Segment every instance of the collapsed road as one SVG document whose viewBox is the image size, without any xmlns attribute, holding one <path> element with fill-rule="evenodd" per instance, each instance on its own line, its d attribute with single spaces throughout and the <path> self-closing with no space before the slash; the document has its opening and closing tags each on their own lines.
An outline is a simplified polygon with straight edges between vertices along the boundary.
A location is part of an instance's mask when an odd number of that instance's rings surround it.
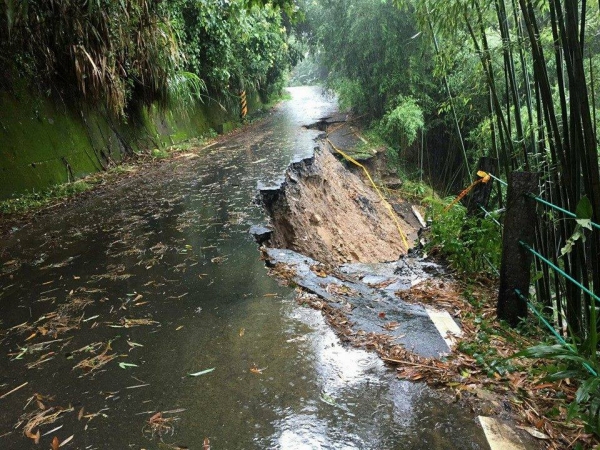
<svg viewBox="0 0 600 450">
<path fill-rule="evenodd" d="M 292 88 L 292 100 L 278 106 L 268 118 L 206 148 L 181 153 L 168 162 L 130 176 L 122 182 L 9 234 L 0 245 L 0 406 L 0 447 L 6 449 L 49 448 L 54 440 L 74 449 L 272 449 L 486 449 L 490 447 L 475 414 L 457 404 L 452 396 L 420 384 L 399 380 L 374 353 L 344 345 L 316 309 L 297 304 L 297 292 L 271 278 L 247 229 L 265 223 L 264 212 L 253 202 L 258 189 L 277 189 L 285 179 L 286 166 L 312 158 L 318 131 L 303 127 L 335 113 L 335 104 L 317 88 Z M 423 307 L 391 304 L 398 339 L 416 351 L 433 356 L 449 349 Z M 372 285 L 385 281 L 401 284 L 416 281 L 392 264 L 375 274 L 359 263 L 359 249 L 353 250 L 357 257 L 339 269 L 352 279 L 354 307 L 361 300 L 366 306 L 394 301 L 391 297 L 376 297 Z M 268 259 L 296 265 L 296 273 L 308 274 L 297 283 L 335 303 L 331 289 L 319 292 L 323 283 L 342 285 L 325 273 L 313 280 L 315 261 L 289 249 L 269 249 Z M 355 320 L 361 327 L 381 327 L 378 323 L 355 308 Z M 330 218 L 318 214 L 310 219 L 317 224 Z"/>
</svg>

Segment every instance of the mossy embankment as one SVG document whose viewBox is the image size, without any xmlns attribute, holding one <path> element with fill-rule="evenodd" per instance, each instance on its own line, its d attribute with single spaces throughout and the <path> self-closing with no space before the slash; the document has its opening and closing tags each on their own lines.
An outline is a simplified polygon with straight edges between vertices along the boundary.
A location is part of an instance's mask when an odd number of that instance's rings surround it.
<svg viewBox="0 0 600 450">
<path fill-rule="evenodd" d="M 89 174 L 107 169 L 111 165 L 118 164 L 125 156 L 156 149 L 162 149 L 189 139 L 209 135 L 215 131 L 220 133 L 229 131 L 235 127 L 238 117 L 236 111 L 226 111 L 219 103 L 208 101 L 186 111 L 160 109 L 156 107 L 142 108 L 128 116 L 127 121 L 117 120 L 102 112 L 66 106 L 23 90 L 17 93 L 0 92 L 0 201 L 35 191 L 43 191 L 54 185 L 70 182 Z M 257 98 L 252 98 L 250 102 L 251 109 L 259 106 Z"/>
</svg>

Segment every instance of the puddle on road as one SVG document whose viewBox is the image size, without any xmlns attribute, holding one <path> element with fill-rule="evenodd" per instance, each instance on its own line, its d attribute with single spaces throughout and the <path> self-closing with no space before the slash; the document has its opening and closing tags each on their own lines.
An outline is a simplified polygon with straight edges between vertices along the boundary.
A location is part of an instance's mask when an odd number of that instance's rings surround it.
<svg viewBox="0 0 600 450">
<path fill-rule="evenodd" d="M 253 202 L 258 182 L 277 183 L 290 161 L 311 153 L 317 132 L 300 128 L 333 112 L 333 104 L 313 88 L 293 88 L 293 99 L 252 130 L 204 151 L 198 158 L 173 161 L 126 182 L 95 200 L 12 234 L 0 247 L 0 318 L 0 395 L 25 382 L 29 384 L 0 400 L 0 447 L 6 449 L 48 448 L 55 434 L 62 441 L 74 434 L 66 448 L 86 449 L 199 448 L 207 436 L 213 449 L 483 449 L 488 447 L 473 417 L 456 407 L 447 396 L 420 385 L 400 381 L 371 353 L 342 347 L 318 312 L 295 304 L 294 292 L 270 279 L 247 229 L 264 218 Z M 24 414 L 40 413 L 38 401 L 27 402 L 37 392 L 45 408 L 73 406 L 54 423 L 42 425 L 40 445 L 23 436 L 23 425 L 9 434 Z M 171 420 L 160 439 L 146 424 L 156 411 L 176 411 L 163 416 Z M 104 350 L 115 359 L 92 371 L 74 368 L 79 362 L 99 356 Z M 77 329 L 64 328 L 64 317 L 73 317 Z M 212 372 L 194 378 L 187 375 L 213 368 Z"/>
</svg>

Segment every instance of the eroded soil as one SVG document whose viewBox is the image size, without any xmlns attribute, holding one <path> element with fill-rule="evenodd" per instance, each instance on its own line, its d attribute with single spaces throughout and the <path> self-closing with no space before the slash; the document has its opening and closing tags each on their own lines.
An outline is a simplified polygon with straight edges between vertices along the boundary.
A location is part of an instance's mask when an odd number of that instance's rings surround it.
<svg viewBox="0 0 600 450">
<path fill-rule="evenodd" d="M 279 189 L 263 189 L 261 193 L 263 203 L 271 218 L 273 234 L 270 246 L 278 248 L 289 248 L 324 263 L 334 265 L 350 262 L 378 262 L 395 261 L 409 250 L 405 244 L 410 242 L 416 231 L 413 226 L 390 210 L 389 204 L 381 199 L 373 188 L 365 183 L 362 178 L 347 169 L 331 152 L 329 146 L 322 142 L 313 156 L 292 164 L 286 173 L 285 181 Z"/>
</svg>

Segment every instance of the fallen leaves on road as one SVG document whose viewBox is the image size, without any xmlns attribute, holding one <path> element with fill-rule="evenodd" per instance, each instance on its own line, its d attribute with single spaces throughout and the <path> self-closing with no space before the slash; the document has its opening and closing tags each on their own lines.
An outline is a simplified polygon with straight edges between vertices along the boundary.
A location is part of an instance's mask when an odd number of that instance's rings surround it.
<svg viewBox="0 0 600 450">
<path fill-rule="evenodd" d="M 149 434 L 152 439 L 156 437 L 161 438 L 165 435 L 173 435 L 175 430 L 174 423 L 180 419 L 176 416 L 168 417 L 163 416 L 169 412 L 157 412 L 149 418 L 144 426 L 143 430 L 144 434 Z"/>
<path fill-rule="evenodd" d="M 348 296 L 357 295 L 358 293 L 353 289 L 343 284 L 331 283 L 327 285 L 326 290 L 329 293 L 333 295 L 344 296 Z"/>
<path fill-rule="evenodd" d="M 84 359 L 74 366 L 74 369 L 81 369 L 84 371 L 84 375 L 88 375 L 94 371 L 99 369 L 104 366 L 111 361 L 117 358 L 118 354 L 109 354 L 109 351 L 111 351 L 111 342 L 108 342 L 105 346 L 104 350 L 100 354 L 90 357 Z M 96 352 L 98 347 L 98 343 L 94 344 L 91 344 L 95 347 L 88 346 L 83 349 L 89 349 L 88 351 Z"/>
<path fill-rule="evenodd" d="M 254 362 L 253 364 L 249 370 L 251 373 L 258 374 L 262 374 L 266 367 L 264 368 L 259 368 Z"/>
<path fill-rule="evenodd" d="M 278 264 L 274 267 L 270 268 L 269 273 L 273 276 L 280 279 L 283 283 L 287 284 L 292 281 L 296 274 L 296 272 L 286 264 Z M 267 260 L 269 259 L 267 253 L 262 253 L 262 259 Z"/>
<path fill-rule="evenodd" d="M 220 256 L 216 257 L 212 257 L 210 261 L 215 264 L 221 264 L 227 260 L 227 257 L 225 256 Z"/>
<path fill-rule="evenodd" d="M 526 424 L 522 429 L 544 443 L 545 448 L 553 450 L 570 447 L 575 442 L 583 443 L 590 448 L 597 442 L 593 435 L 586 433 L 582 424 L 579 420 L 566 421 L 567 405 L 574 397 L 577 386 L 557 382 L 551 383 L 544 380 L 545 374 L 539 370 L 544 362 L 529 360 L 511 360 L 515 370 L 509 371 L 497 371 L 485 362 L 459 350 L 461 343 L 468 346 L 477 340 L 482 331 L 482 320 L 486 320 L 489 340 L 485 345 L 492 349 L 500 361 L 533 344 L 533 340 L 512 330 L 504 328 L 492 319 L 495 315 L 496 291 L 485 285 L 478 285 L 470 295 L 477 298 L 476 306 L 468 302 L 463 295 L 464 289 L 457 282 L 436 279 L 414 286 L 408 290 L 396 294 L 409 303 L 425 304 L 448 311 L 460 321 L 463 333 L 454 352 L 443 359 L 425 358 L 415 354 L 396 344 L 394 337 L 384 333 L 384 330 L 392 331 L 398 323 L 390 322 L 382 325 L 382 333 L 368 333 L 352 330 L 348 317 L 343 308 L 334 308 L 317 296 L 297 288 L 297 301 L 322 311 L 326 319 L 334 328 L 342 341 L 348 342 L 355 346 L 375 351 L 389 364 L 396 365 L 398 378 L 425 382 L 433 386 L 450 388 L 455 392 L 456 398 L 464 400 L 473 408 L 492 414 L 504 414 L 508 410 L 520 415 Z M 273 271 L 279 276 L 294 276 L 292 271 L 278 265 Z M 387 317 L 383 310 L 376 313 L 381 320 Z M 564 396 L 564 401 L 558 398 Z"/>
<path fill-rule="evenodd" d="M 328 275 L 327 271 L 326 271 L 324 266 L 318 265 L 314 265 L 310 267 L 310 270 L 314 273 L 319 277 L 324 278 L 326 278 Z"/>
<path fill-rule="evenodd" d="M 388 331 L 392 331 L 396 330 L 399 326 L 400 324 L 394 320 L 383 325 L 382 328 Z"/>
<path fill-rule="evenodd" d="M 20 385 L 5 393 L 0 396 L 0 399 L 2 399 L 15 392 L 26 386 L 28 383 L 29 382 L 25 382 Z"/>
<path fill-rule="evenodd" d="M 140 326 L 145 326 L 152 325 L 160 323 L 151 319 L 143 318 L 139 319 L 129 318 L 124 317 L 117 324 L 111 323 L 107 325 L 113 328 L 130 328 Z"/>
<path fill-rule="evenodd" d="M 121 362 L 120 361 L 119 366 L 121 369 L 125 369 L 133 367 L 138 367 L 138 365 L 131 363 Z"/>
<path fill-rule="evenodd" d="M 18 422 L 15 426 L 16 429 L 23 425 L 23 434 L 28 438 L 33 440 L 35 444 L 39 444 L 41 436 L 40 427 L 54 423 L 62 415 L 71 412 L 74 410 L 72 406 L 66 408 L 56 407 L 50 407 L 48 408 L 40 401 L 46 398 L 36 393 L 27 403 L 25 408 L 35 400 L 36 409 L 30 412 L 22 414 Z"/>
<path fill-rule="evenodd" d="M 188 376 L 193 377 L 197 377 L 213 372 L 215 369 L 215 367 L 207 369 L 197 372 L 193 373 L 189 373 Z"/>
<path fill-rule="evenodd" d="M 128 340 L 127 343 L 130 348 L 129 351 L 131 351 L 135 348 L 145 347 L 144 346 L 144 345 L 134 342 Z"/>
</svg>

